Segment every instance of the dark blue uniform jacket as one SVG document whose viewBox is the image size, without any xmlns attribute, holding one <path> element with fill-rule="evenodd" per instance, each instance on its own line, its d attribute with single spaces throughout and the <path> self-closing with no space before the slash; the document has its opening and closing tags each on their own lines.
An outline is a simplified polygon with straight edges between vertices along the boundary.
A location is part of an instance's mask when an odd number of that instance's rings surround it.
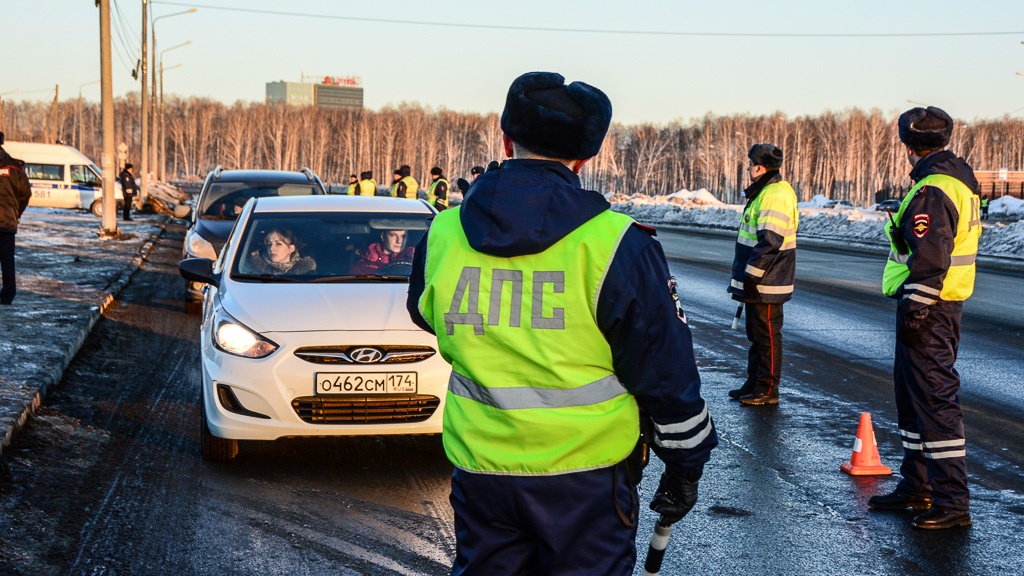
<svg viewBox="0 0 1024 576">
<path fill-rule="evenodd" d="M 643 413 L 656 423 L 654 451 L 668 465 L 685 474 L 700 471 L 718 440 L 700 392 L 700 380 L 695 361 L 691 333 L 675 297 L 675 287 L 660 243 L 653 238 L 653 231 L 636 224 L 626 231 L 616 252 L 599 295 L 597 321 L 612 350 L 615 373 L 629 392 L 634 395 Z M 593 217 L 611 207 L 600 193 L 583 189 L 577 175 L 560 163 L 540 160 L 508 160 L 502 169 L 485 173 L 474 182 L 461 206 L 460 220 L 473 250 L 502 257 L 535 254 L 543 251 Z M 421 328 L 434 333 L 417 308 L 423 291 L 427 240 L 425 236 L 416 250 L 407 305 L 411 317 Z M 672 432 L 672 425 L 686 423 L 676 427 L 684 431 Z"/>
</svg>

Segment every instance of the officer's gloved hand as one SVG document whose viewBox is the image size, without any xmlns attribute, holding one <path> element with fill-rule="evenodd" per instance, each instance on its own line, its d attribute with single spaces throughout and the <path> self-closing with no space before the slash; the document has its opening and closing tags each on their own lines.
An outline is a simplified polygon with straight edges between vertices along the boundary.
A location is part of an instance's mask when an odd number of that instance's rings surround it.
<svg viewBox="0 0 1024 576">
<path fill-rule="evenodd" d="M 897 309 L 897 340 L 908 346 L 912 346 L 917 344 L 921 341 L 924 331 L 924 324 L 929 312 L 928 308 L 924 308 L 910 309 L 908 298 L 899 301 Z"/>
<path fill-rule="evenodd" d="M 470 187 L 470 183 L 463 178 L 458 178 L 456 182 L 456 186 L 462 193 L 466 193 Z"/>
<path fill-rule="evenodd" d="M 910 251 L 904 235 L 902 227 L 897 226 L 895 222 L 891 222 L 888 227 L 891 238 L 898 254 L 903 255 L 908 255 Z"/>
<path fill-rule="evenodd" d="M 692 474 L 683 474 L 666 469 L 661 476 L 658 489 L 650 504 L 650 508 L 662 516 L 665 524 L 670 525 L 682 519 L 693 507 L 697 500 L 700 473 Z"/>
<path fill-rule="evenodd" d="M 503 163 L 499 163 L 497 160 L 493 160 L 488 163 L 485 172 L 489 172 L 503 168 Z"/>
<path fill-rule="evenodd" d="M 743 282 L 743 290 L 746 295 L 752 297 L 758 294 L 757 288 L 757 284 L 754 278 L 749 275 L 745 275 Z"/>
</svg>

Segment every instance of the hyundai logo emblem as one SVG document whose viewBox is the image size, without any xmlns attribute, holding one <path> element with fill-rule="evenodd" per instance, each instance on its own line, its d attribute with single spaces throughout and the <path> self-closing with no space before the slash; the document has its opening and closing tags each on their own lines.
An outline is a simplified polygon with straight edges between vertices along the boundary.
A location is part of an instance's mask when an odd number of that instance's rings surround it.
<svg viewBox="0 0 1024 576">
<path fill-rule="evenodd" d="M 354 349 L 350 352 L 350 356 L 353 361 L 357 363 L 375 363 L 381 361 L 385 355 L 381 351 L 375 348 L 364 347 Z"/>
</svg>

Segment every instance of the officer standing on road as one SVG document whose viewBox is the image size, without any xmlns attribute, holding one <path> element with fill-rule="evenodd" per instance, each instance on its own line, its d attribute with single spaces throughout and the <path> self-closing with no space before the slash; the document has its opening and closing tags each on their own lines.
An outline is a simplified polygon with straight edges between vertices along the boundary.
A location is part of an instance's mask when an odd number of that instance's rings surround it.
<svg viewBox="0 0 1024 576">
<path fill-rule="evenodd" d="M 958 350 L 963 302 L 973 293 L 976 256 L 981 233 L 979 187 L 972 168 L 947 148 L 955 121 L 945 112 L 937 107 L 917 108 L 902 113 L 897 124 L 912 170 L 910 175 L 915 184 L 903 201 L 892 225 L 887 230 L 892 248 L 883 274 L 883 293 L 897 300 L 894 380 L 899 429 L 905 453 L 900 470 L 902 478 L 892 493 L 869 498 L 869 507 L 886 510 L 928 510 L 912 520 L 914 528 L 941 529 L 971 525 L 964 430 L 959 399 L 960 379 L 954 365 Z"/>
<path fill-rule="evenodd" d="M 449 184 L 448 180 L 443 177 L 443 170 L 439 167 L 435 166 L 430 171 L 432 181 L 429 188 L 428 195 L 428 202 L 436 208 L 439 212 L 448 208 L 448 192 Z"/>
<path fill-rule="evenodd" d="M 485 170 L 483 166 L 474 166 L 471 170 L 471 176 L 474 183 L 479 177 L 479 176 L 483 174 Z"/>
<path fill-rule="evenodd" d="M 981 219 L 988 219 L 989 201 L 989 195 L 983 195 L 980 202 L 981 214 Z"/>
<path fill-rule="evenodd" d="M 364 171 L 360 173 L 360 178 L 357 189 L 357 194 L 361 196 L 376 196 L 377 183 L 373 180 L 372 171 Z"/>
<path fill-rule="evenodd" d="M 133 165 L 128 162 L 120 174 L 119 178 L 122 188 L 123 199 L 122 216 L 124 221 L 131 221 L 131 210 L 135 195 L 138 193 L 139 189 L 135 181 L 133 173 Z"/>
<path fill-rule="evenodd" d="M 394 173 L 395 177 L 390 191 L 392 197 L 413 199 L 417 198 L 419 186 L 417 180 L 411 176 L 411 168 L 407 165 L 401 165 Z"/>
<path fill-rule="evenodd" d="M 20 218 L 26 209 L 32 194 L 30 184 L 23 168 L 24 164 L 21 160 L 12 158 L 2 147 L 4 140 L 4 133 L 0 131 L 0 278 L 2 282 L 0 289 L 0 305 L 11 305 L 16 293 L 15 258 L 15 238 Z"/>
<path fill-rule="evenodd" d="M 347 188 L 346 194 L 350 196 L 357 195 L 358 191 L 358 179 L 356 174 L 350 174 L 350 181 Z"/>
<path fill-rule="evenodd" d="M 746 405 L 778 404 L 782 361 L 783 303 L 791 299 L 794 288 L 796 260 L 796 237 L 799 218 L 795 193 L 791 185 L 783 179 L 779 171 L 783 162 L 783 150 L 771 144 L 755 144 L 748 153 L 748 170 L 752 183 L 745 191 L 747 201 L 739 226 L 729 291 L 733 299 L 744 303 L 746 334 L 751 344 L 748 354 L 747 378 L 740 388 L 729 391 L 729 396 Z"/>
<path fill-rule="evenodd" d="M 650 442 L 666 468 L 650 506 L 668 522 L 679 521 L 696 503 L 698 481 L 718 439 L 700 389 L 692 341 L 660 243 L 652 238 L 654 231 L 611 209 L 602 194 L 582 188 L 577 173 L 600 149 L 611 120 L 611 104 L 604 92 L 581 82 L 568 83 L 557 73 L 531 72 L 512 82 L 501 121 L 505 153 L 512 159 L 480 177 L 462 205 L 439 213 L 415 253 L 407 307 L 417 325 L 437 334 L 440 352 L 453 368 L 445 405 L 443 442 L 454 467 L 451 496 L 458 544 L 452 575 L 527 574 L 632 574 L 636 558 L 635 541 L 644 445 L 640 443 L 642 422 L 651 425 Z"/>
</svg>

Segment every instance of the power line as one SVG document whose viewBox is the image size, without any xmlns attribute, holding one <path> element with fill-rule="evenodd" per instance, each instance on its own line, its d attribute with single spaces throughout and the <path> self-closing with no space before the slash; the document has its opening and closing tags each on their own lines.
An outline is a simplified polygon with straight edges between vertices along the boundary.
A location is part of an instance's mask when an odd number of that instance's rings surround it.
<svg viewBox="0 0 1024 576">
<path fill-rule="evenodd" d="M 111 3 L 113 8 L 112 13 L 115 16 L 112 20 L 114 25 L 113 28 L 119 33 L 114 37 L 120 41 L 120 46 L 118 42 L 112 43 L 119 60 L 129 73 L 133 72 L 135 68 L 134 62 L 138 60 L 137 51 L 139 48 L 136 43 L 132 41 L 134 35 L 133 31 L 127 23 L 116 0 Z"/>
<path fill-rule="evenodd" d="M 647 36 L 710 37 L 779 38 L 902 38 L 925 37 L 977 36 L 1023 35 L 1024 31 L 970 32 L 870 33 L 766 33 L 667 31 L 555 28 L 447 22 L 437 22 L 358 17 L 268 10 L 210 5 L 191 2 L 179 2 L 156 0 L 150 4 L 187 7 L 278 16 L 300 17 L 370 23 L 412 25 L 420 26 L 517 31 L 623 35 Z"/>
</svg>

